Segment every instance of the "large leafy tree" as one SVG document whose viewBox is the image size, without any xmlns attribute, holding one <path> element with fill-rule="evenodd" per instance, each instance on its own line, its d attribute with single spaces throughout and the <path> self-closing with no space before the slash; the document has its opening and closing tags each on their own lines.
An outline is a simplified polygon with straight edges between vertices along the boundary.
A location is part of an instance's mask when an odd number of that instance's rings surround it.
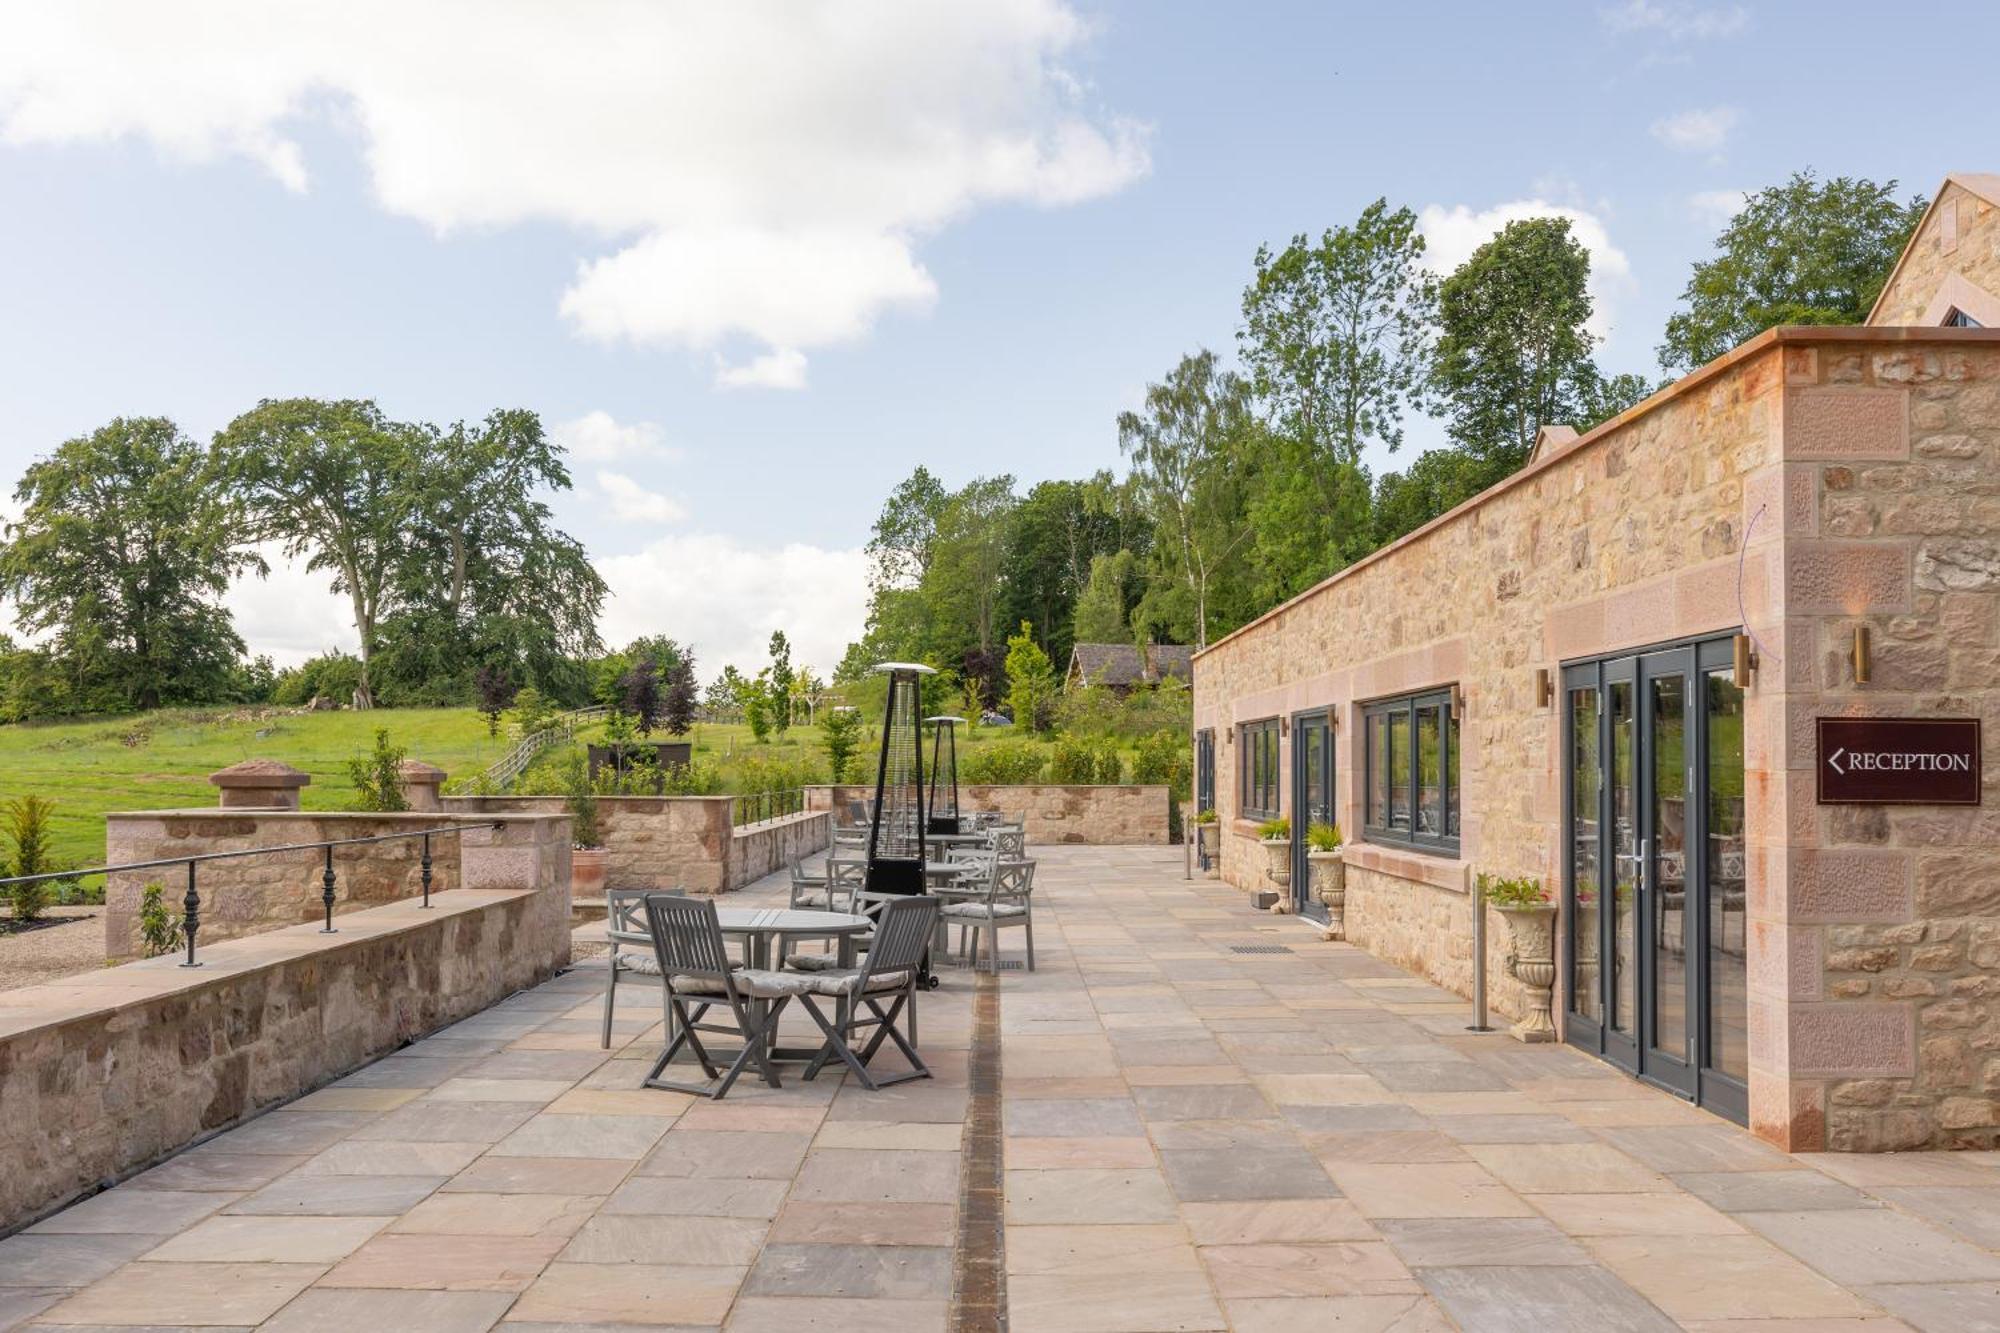
<svg viewBox="0 0 2000 1333">
<path fill-rule="evenodd" d="M 792 690 L 794 675 L 789 639 L 782 631 L 774 631 L 769 641 L 770 665 L 768 669 L 768 703 L 772 725 L 781 736 L 789 729 L 791 718 Z"/>
<path fill-rule="evenodd" d="M 988 659 L 999 646 L 998 615 L 1006 581 L 1011 521 L 1018 502 L 1011 475 L 975 479 L 947 498 L 939 513 L 934 555 L 922 585 L 929 611 L 927 618 L 933 638 L 927 646 L 930 656 L 942 661 L 958 661 L 973 653 Z"/>
<path fill-rule="evenodd" d="M 375 698 L 369 670 L 378 642 L 379 620 L 392 604 L 398 557 L 402 554 L 411 496 L 404 481 L 420 439 L 416 429 L 389 421 L 372 401 L 302 399 L 266 400 L 228 425 L 216 443 L 247 512 L 249 531 L 260 539 L 279 542 L 288 557 L 305 559 L 308 571 L 331 571 L 335 591 L 349 597 L 362 665 L 356 695 L 364 707 Z"/>
<path fill-rule="evenodd" d="M 1001 624 L 1016 624 L 1025 619 L 1035 625 L 1041 644 L 1053 661 L 1067 662 L 1073 642 L 1074 609 L 1097 557 L 1126 550 L 1143 559 L 1150 547 L 1151 523 L 1130 483 L 1115 480 L 1108 471 L 1100 471 L 1087 479 L 1042 481 L 1028 491 L 1012 515 Z M 989 661 L 982 675 L 982 704 L 997 702 L 998 658 Z"/>
<path fill-rule="evenodd" d="M 1129 460 L 1134 486 L 1154 525 L 1153 549 L 1159 595 L 1150 599 L 1149 612 L 1169 620 L 1197 646 L 1204 646 L 1217 623 L 1216 595 L 1230 564 L 1250 533 L 1244 522 L 1238 467 L 1256 434 L 1249 385 L 1241 376 L 1218 368 L 1215 353 L 1206 350 L 1184 357 L 1163 381 L 1148 386 L 1142 410 L 1122 412 L 1118 418 L 1119 446 Z"/>
<path fill-rule="evenodd" d="M 1670 316 L 1658 355 L 1662 368 L 1670 371 L 1694 369 L 1733 349 L 1752 336 L 1774 326 L 1858 324 L 1864 321 L 1927 205 L 1921 196 L 1900 203 L 1895 197 L 1898 182 L 1837 177 L 1821 182 L 1808 170 L 1750 196 L 1717 238 L 1715 257 L 1696 264 L 1681 298 L 1685 307 Z"/>
<path fill-rule="evenodd" d="M 1095 557 L 1084 589 L 1077 599 L 1074 617 L 1076 642 L 1123 643 L 1132 637 L 1128 618 L 1132 586 L 1136 578 L 1136 558 L 1128 549 Z"/>
<path fill-rule="evenodd" d="M 165 418 L 118 418 L 87 436 L 73 438 L 28 468 L 14 494 L 22 510 L 0 546 L 0 589 L 17 601 L 16 620 L 24 630 L 51 633 L 49 652 L 63 703 L 74 708 L 146 708 L 227 698 L 232 672 L 245 649 L 220 601 L 234 573 L 262 565 L 243 543 L 242 527 L 214 456 Z"/>
</svg>

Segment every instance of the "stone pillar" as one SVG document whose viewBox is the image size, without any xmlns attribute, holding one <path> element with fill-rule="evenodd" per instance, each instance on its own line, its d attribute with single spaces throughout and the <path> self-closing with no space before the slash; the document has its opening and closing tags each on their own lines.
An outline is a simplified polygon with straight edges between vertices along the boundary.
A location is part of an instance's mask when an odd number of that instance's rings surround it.
<svg viewBox="0 0 2000 1333">
<path fill-rule="evenodd" d="M 299 810 L 301 806 L 301 789 L 311 781 L 309 775 L 279 761 L 267 759 L 254 759 L 243 761 L 211 774 L 208 780 L 220 789 L 220 807 L 225 808 L 247 808 Z"/>
<path fill-rule="evenodd" d="M 399 781 L 408 810 L 422 812 L 436 812 L 441 810 L 440 788 L 447 775 L 444 770 L 419 760 L 405 758 L 398 766 Z"/>
</svg>

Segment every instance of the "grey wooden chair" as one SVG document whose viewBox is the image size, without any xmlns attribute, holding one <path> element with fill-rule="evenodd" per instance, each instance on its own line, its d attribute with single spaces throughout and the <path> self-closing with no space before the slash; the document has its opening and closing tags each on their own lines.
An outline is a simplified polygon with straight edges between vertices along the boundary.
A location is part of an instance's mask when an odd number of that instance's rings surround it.
<svg viewBox="0 0 2000 1333">
<path fill-rule="evenodd" d="M 832 1059 L 839 1059 L 868 1091 L 932 1075 L 915 1048 L 916 1002 L 922 968 L 937 919 L 938 901 L 926 896 L 904 896 L 886 904 L 879 915 L 874 944 L 863 967 L 811 974 L 811 992 L 799 1001 L 825 1035 L 825 1045 L 808 1066 L 804 1077 L 810 1080 Z M 892 1040 L 911 1066 L 909 1071 L 887 1076 L 874 1075 L 866 1068 L 885 1040 Z M 814 995 L 838 1001 L 835 1017 L 831 1021 L 814 1001 Z M 857 1052 L 853 1047 L 856 1029 L 875 1028 L 867 1045 Z M 897 1025 L 905 1018 L 909 1036 Z"/>
<path fill-rule="evenodd" d="M 1025 858 L 1025 826 L 997 825 L 988 830 L 988 845 L 994 854 L 1002 859 L 1017 860 Z"/>
<path fill-rule="evenodd" d="M 817 873 L 808 872 L 803 858 L 790 866 L 790 907 L 794 909 L 829 909 L 832 900 L 829 888 L 829 875 L 823 870 Z"/>
<path fill-rule="evenodd" d="M 608 958 L 609 977 L 606 991 L 601 1042 L 603 1048 L 609 1049 L 613 1027 L 615 992 L 621 975 L 631 973 L 659 983 L 660 973 L 645 915 L 644 898 L 654 890 L 613 888 L 606 891 Z M 673 1023 L 672 1010 L 662 987 L 662 1015 L 669 1030 Z"/>
<path fill-rule="evenodd" d="M 773 1089 L 781 1086 L 767 1049 L 788 1001 L 810 991 L 813 979 L 802 974 L 739 966 L 730 958 L 713 901 L 657 893 L 644 896 L 645 911 L 669 1009 L 671 1038 L 644 1080 L 644 1086 L 722 1099 L 749 1063 L 755 1062 L 764 1081 Z M 714 1086 L 677 1084 L 660 1077 L 684 1045 L 691 1051 Z M 726 1071 L 721 1071 L 700 1038 L 702 1032 L 740 1035 L 743 1045 Z M 710 1010 L 725 1006 L 734 1022 L 728 1025 L 702 1021 Z"/>
<path fill-rule="evenodd" d="M 969 963 L 977 968 L 981 935 L 986 938 L 989 970 L 998 971 L 999 933 L 1003 928 L 1018 927 L 1025 929 L 1026 961 L 1029 972 L 1035 970 L 1032 924 L 1032 896 L 1035 862 L 1026 859 L 1008 860 L 995 858 L 988 869 L 986 892 L 982 898 L 957 901 L 942 908 L 941 917 L 946 926 L 961 926 L 961 949 L 967 932 L 971 939 Z"/>
</svg>

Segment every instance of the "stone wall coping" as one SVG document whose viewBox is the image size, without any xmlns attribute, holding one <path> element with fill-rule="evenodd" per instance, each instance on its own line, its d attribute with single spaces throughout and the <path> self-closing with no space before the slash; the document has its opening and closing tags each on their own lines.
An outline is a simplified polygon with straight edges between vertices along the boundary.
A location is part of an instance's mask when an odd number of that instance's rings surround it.
<svg viewBox="0 0 2000 1333">
<path fill-rule="evenodd" d="M 323 934 L 317 924 L 291 926 L 198 947 L 199 968 L 182 969 L 179 954 L 131 962 L 41 985 L 0 992 L 0 1041 L 94 1016 L 115 1013 L 179 994 L 190 994 L 261 968 L 332 953 L 355 945 L 421 929 L 457 915 L 473 914 L 497 904 L 536 894 L 537 889 L 458 889 L 432 894 L 432 906 L 427 911 L 413 898 L 339 915 L 336 934 Z"/>
<path fill-rule="evenodd" d="M 1211 643 L 1194 655 L 1194 663 L 1316 598 L 1335 585 L 1425 539 L 1435 531 L 1458 522 L 1500 496 L 1539 478 L 1547 470 L 1569 463 L 1628 426 L 1745 362 L 1779 347 L 1928 343 L 1990 345 L 2000 342 L 2000 329 L 1899 326 L 1776 326 L 1757 335 L 1616 416 L 1604 422 L 1558 452 L 1536 460 L 1413 531 L 1367 555 Z"/>
<path fill-rule="evenodd" d="M 295 809 L 270 807 L 251 807 L 235 808 L 203 806 L 190 807 L 106 812 L 105 820 L 175 819 L 233 820 L 366 821 L 407 821 L 427 827 L 445 827 L 462 823 L 475 828 L 494 822 L 528 822 L 555 817 L 537 812 L 483 812 L 474 817 L 447 811 L 395 811 L 391 812 Z M 564 798 L 548 798 L 559 802 Z"/>
<path fill-rule="evenodd" d="M 208 781 L 219 787 L 284 788 L 298 788 L 311 784 L 310 775 L 281 761 L 266 759 L 243 760 L 208 775 Z"/>
</svg>

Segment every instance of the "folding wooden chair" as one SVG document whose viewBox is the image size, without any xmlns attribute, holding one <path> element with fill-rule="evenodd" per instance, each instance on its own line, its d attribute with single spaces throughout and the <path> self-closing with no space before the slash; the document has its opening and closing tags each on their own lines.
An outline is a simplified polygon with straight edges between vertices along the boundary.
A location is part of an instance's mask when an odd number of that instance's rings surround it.
<svg viewBox="0 0 2000 1333">
<path fill-rule="evenodd" d="M 645 1086 L 722 1099 L 752 1060 L 770 1088 L 781 1086 L 767 1050 L 788 1000 L 808 993 L 813 981 L 807 975 L 736 966 L 729 957 L 713 900 L 651 893 L 644 898 L 646 915 L 669 1007 L 671 1039 L 644 1080 Z M 692 1051 L 709 1080 L 721 1079 L 714 1088 L 668 1082 L 660 1076 L 684 1045 Z M 698 1035 L 703 1032 L 740 1034 L 744 1043 L 726 1072 L 720 1071 Z M 710 1009 L 726 1005 L 734 1025 L 701 1022 Z"/>
<path fill-rule="evenodd" d="M 621 975 L 628 973 L 659 981 L 660 973 L 645 915 L 644 898 L 653 890 L 613 888 L 606 891 L 606 936 L 609 946 L 607 962 L 609 970 L 602 1029 L 601 1046 L 608 1050 L 612 1037 L 616 988 Z M 663 1017 L 668 1028 L 673 1027 L 673 1016 L 663 988 L 662 999 Z"/>
<path fill-rule="evenodd" d="M 868 1091 L 932 1075 L 914 1046 L 915 1003 L 922 969 L 936 921 L 938 901 L 926 896 L 902 896 L 883 905 L 866 965 L 856 969 L 810 974 L 811 992 L 799 1000 L 826 1037 L 825 1045 L 808 1066 L 804 1077 L 812 1080 L 829 1060 L 838 1058 Z M 892 1040 L 911 1065 L 911 1071 L 883 1077 L 872 1075 L 866 1068 L 885 1040 Z M 814 1001 L 814 995 L 839 1001 L 836 1018 L 830 1021 Z M 857 1053 L 852 1046 L 855 1030 L 868 1027 L 877 1029 L 865 1047 Z M 897 1022 L 906 1018 L 912 1036 L 906 1037 Z"/>
</svg>

